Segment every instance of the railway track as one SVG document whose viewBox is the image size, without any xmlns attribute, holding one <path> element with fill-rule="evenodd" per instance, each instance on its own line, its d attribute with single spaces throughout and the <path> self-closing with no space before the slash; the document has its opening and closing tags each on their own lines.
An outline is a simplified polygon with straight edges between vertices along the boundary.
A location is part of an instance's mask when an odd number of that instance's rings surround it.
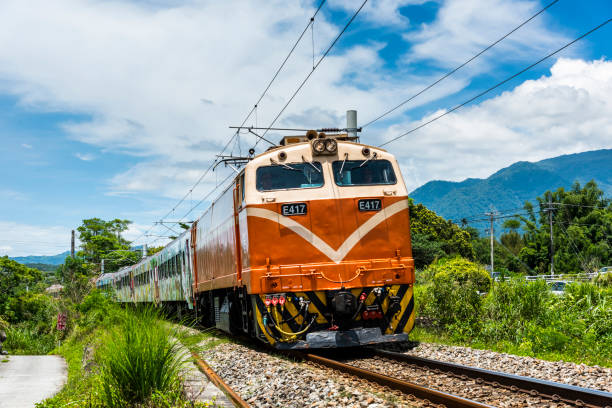
<svg viewBox="0 0 612 408">
<path fill-rule="evenodd" d="M 376 356 L 419 367 L 424 367 L 442 373 L 450 374 L 462 379 L 470 378 L 482 383 L 498 387 L 503 387 L 518 392 L 522 392 L 543 397 L 555 402 L 562 402 L 580 407 L 599 408 L 603 407 L 612 408 L 612 393 L 532 378 L 488 370 L 452 363 L 429 359 L 377 349 L 373 351 Z"/>
<path fill-rule="evenodd" d="M 214 384 L 228 397 L 235 407 L 240 408 L 250 408 L 250 405 L 246 402 L 228 385 L 215 372 L 196 352 L 192 352 L 192 356 L 199 368 L 207 377 L 210 381 Z"/>
<path fill-rule="evenodd" d="M 374 371 L 363 369 L 315 354 L 302 354 L 303 358 L 314 363 L 321 365 L 370 381 L 379 385 L 400 391 L 420 399 L 429 401 L 435 404 L 441 404 L 449 408 L 483 408 L 491 406 L 433 389 L 410 382 L 378 373 Z"/>
<path fill-rule="evenodd" d="M 414 396 L 418 398 L 449 407 L 469 407 L 502 406 L 506 407 L 539 406 L 604 408 L 612 408 L 612 397 L 611 393 L 531 378 L 416 357 L 400 353 L 372 349 L 359 353 L 359 357 L 337 354 L 332 357 L 315 354 L 302 354 L 304 359 Z"/>
</svg>

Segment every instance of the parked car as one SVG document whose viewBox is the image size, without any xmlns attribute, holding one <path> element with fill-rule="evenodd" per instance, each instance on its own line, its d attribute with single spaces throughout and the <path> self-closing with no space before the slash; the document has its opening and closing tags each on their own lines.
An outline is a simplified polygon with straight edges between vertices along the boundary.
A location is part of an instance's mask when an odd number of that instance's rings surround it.
<svg viewBox="0 0 612 408">
<path fill-rule="evenodd" d="M 550 283 L 550 289 L 552 293 L 556 295 L 560 295 L 564 294 L 565 289 L 567 285 L 570 282 L 564 281 L 556 281 Z"/>
<path fill-rule="evenodd" d="M 597 271 L 599 272 L 597 273 L 607 273 L 612 272 L 612 266 L 605 266 L 607 267 L 603 267 Z"/>
</svg>

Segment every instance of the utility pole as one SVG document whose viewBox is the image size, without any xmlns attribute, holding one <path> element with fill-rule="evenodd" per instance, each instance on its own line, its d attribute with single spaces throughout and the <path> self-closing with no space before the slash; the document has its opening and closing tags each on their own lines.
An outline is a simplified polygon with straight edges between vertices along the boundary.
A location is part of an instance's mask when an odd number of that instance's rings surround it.
<svg viewBox="0 0 612 408">
<path fill-rule="evenodd" d="M 550 275 L 554 275 L 554 246 L 553 223 L 553 217 L 552 219 L 553 212 L 552 199 L 552 195 L 549 195 L 548 207 L 544 210 L 548 212 L 549 225 L 550 229 Z"/>
<path fill-rule="evenodd" d="M 489 217 L 490 223 L 490 256 L 491 274 L 493 274 L 494 270 L 494 222 L 496 214 L 494 211 L 492 211 L 484 214 Z"/>
<path fill-rule="evenodd" d="M 143 244 L 142 251 L 142 258 L 146 258 L 147 256 L 147 244 L 145 244 L 147 243 Z"/>
<path fill-rule="evenodd" d="M 105 259 L 101 259 L 101 275 L 104 274 L 104 263 Z"/>
<path fill-rule="evenodd" d="M 74 258 L 75 254 L 75 232 L 73 229 L 71 232 L 71 257 Z"/>
</svg>

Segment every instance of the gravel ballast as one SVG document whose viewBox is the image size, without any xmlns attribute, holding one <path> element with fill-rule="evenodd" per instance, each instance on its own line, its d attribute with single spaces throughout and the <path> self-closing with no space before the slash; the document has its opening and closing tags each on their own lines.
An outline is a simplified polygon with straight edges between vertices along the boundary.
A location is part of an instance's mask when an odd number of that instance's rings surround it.
<svg viewBox="0 0 612 408">
<path fill-rule="evenodd" d="M 363 381 L 344 376 L 332 370 L 318 367 L 309 363 L 297 362 L 251 349 L 235 343 L 224 343 L 200 354 L 216 373 L 223 378 L 226 383 L 253 407 L 353 407 L 357 408 L 410 407 L 427 407 L 433 405 L 417 400 L 409 400 L 409 397 L 397 392 L 386 390 Z"/>
<path fill-rule="evenodd" d="M 468 347 L 450 346 L 431 343 L 421 343 L 416 347 L 404 353 L 420 357 L 466 365 L 506 373 L 530 377 L 604 391 L 612 392 L 612 369 L 598 366 L 591 366 L 560 361 L 556 362 L 547 361 L 529 357 L 525 357 L 485 350 L 472 349 Z"/>
</svg>

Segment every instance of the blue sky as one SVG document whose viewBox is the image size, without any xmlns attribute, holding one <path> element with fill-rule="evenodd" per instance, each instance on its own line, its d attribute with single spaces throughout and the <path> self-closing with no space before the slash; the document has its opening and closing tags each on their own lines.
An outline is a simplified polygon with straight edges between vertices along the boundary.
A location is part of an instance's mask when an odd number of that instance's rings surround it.
<svg viewBox="0 0 612 408">
<path fill-rule="evenodd" d="M 55 254 L 67 248 L 70 230 L 86 217 L 125 218 L 135 222 L 127 238 L 139 238 L 149 225 L 169 211 L 202 173 L 230 135 L 227 126 L 240 123 L 311 16 L 318 2 L 291 2 L 120 1 L 70 0 L 24 2 L 8 0 L 0 4 L 0 90 L 0 173 L 0 255 Z M 475 103 L 387 147 L 398 155 L 409 191 L 432 179 L 462 180 L 467 177 L 484 177 L 518 160 L 532 160 L 612 146 L 612 105 L 607 101 L 612 90 L 612 65 L 609 60 L 612 29 L 611 24 Z M 343 126 L 345 109 L 357 108 L 361 125 L 406 98 L 510 30 L 549 2 L 472 0 L 429 2 L 402 0 L 371 0 L 276 125 L 303 127 Z M 612 2 L 562 0 L 477 60 L 397 112 L 363 131 L 362 142 L 378 144 L 471 97 L 612 16 Z M 309 32 L 249 123 L 267 125 L 312 66 L 312 38 Z M 321 54 L 356 7 L 356 1 L 328 0 L 314 24 L 315 57 Z M 229 172 L 223 168 L 207 177 L 168 219 L 179 219 Z M 245 150 L 254 143 L 248 135 L 242 135 L 240 149 Z M 206 202 L 186 217 L 191 218 L 205 208 Z M 165 235 L 161 226 L 150 233 Z"/>
</svg>

